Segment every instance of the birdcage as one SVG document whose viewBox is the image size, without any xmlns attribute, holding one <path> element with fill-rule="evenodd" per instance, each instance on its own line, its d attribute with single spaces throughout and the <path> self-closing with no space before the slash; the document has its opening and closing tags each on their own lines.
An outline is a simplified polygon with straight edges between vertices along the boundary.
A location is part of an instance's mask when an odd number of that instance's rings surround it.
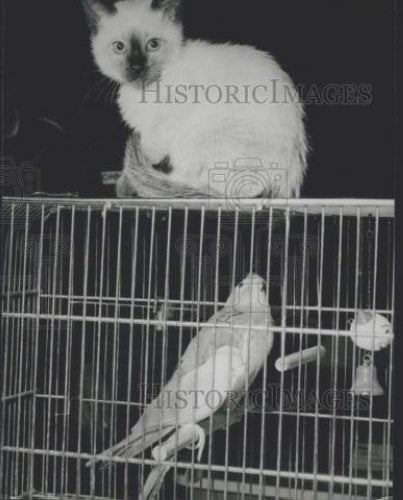
<svg viewBox="0 0 403 500">
<path fill-rule="evenodd" d="M 1 485 L 3 498 L 63 498 L 138 499 L 151 467 L 163 463 L 146 449 L 139 457 L 109 457 L 109 467 L 86 466 L 87 461 L 126 437 L 146 406 L 171 376 L 186 345 L 221 307 L 238 282 L 252 272 L 265 278 L 273 322 L 265 327 L 273 332 L 273 347 L 253 384 L 249 387 L 234 419 L 224 412 L 219 426 L 210 427 L 206 447 L 199 462 L 194 444 L 178 449 L 155 498 L 165 499 L 369 499 L 387 497 L 392 492 L 392 475 L 394 268 L 394 207 L 392 201 L 338 200 L 156 200 L 8 199 L 3 200 L 2 219 L 3 246 L 2 329 Z"/>
</svg>

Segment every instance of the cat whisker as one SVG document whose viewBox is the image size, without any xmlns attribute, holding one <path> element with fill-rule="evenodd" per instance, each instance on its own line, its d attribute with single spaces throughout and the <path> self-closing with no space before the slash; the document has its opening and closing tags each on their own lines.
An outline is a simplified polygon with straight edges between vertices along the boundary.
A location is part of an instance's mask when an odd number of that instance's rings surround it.
<svg viewBox="0 0 403 500">
<path fill-rule="evenodd" d="M 104 76 L 101 80 L 96 82 L 86 93 L 84 97 L 84 99 L 86 99 L 90 97 L 93 92 L 103 84 L 105 83 L 105 78 Z"/>
<path fill-rule="evenodd" d="M 89 99 L 91 96 L 95 94 L 95 101 L 101 101 L 102 94 L 110 88 L 111 84 L 115 82 L 111 82 L 108 78 L 104 77 L 102 77 L 99 81 L 95 83 L 85 95 L 85 99 Z"/>
<path fill-rule="evenodd" d="M 97 74 L 101 76 L 104 76 L 98 68 L 92 68 L 94 69 L 90 69 L 83 72 L 83 75 L 92 75 Z"/>
<path fill-rule="evenodd" d="M 116 101 L 118 97 L 120 88 L 120 84 L 116 82 L 112 88 L 111 97 L 111 104 L 114 104 Z"/>
<path fill-rule="evenodd" d="M 105 87 L 104 92 L 104 97 L 103 102 L 108 105 L 112 103 L 111 98 L 111 96 L 115 86 L 115 82 L 110 82 L 110 84 Z"/>
<path fill-rule="evenodd" d="M 106 92 L 105 99 L 105 103 L 109 105 L 110 104 L 112 103 L 112 95 L 114 87 L 114 85 L 110 85 L 107 90 Z"/>
</svg>

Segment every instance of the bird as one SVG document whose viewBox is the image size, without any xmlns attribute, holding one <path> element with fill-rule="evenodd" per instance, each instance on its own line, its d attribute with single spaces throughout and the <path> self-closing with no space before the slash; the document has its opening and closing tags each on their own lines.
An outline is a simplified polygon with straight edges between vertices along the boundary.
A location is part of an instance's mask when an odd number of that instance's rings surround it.
<svg viewBox="0 0 403 500">
<path fill-rule="evenodd" d="M 178 453 L 182 448 L 191 448 L 188 443 L 184 444 L 180 436 L 173 436 L 159 447 L 154 448 L 152 452 L 153 458 L 157 461 L 163 460 L 169 464 L 158 464 L 153 466 L 146 480 L 139 500 L 150 500 L 157 495 L 163 483 L 165 476 L 173 465 L 174 455 Z M 178 431 L 178 435 L 182 430 L 188 437 L 187 442 L 191 442 L 194 436 L 201 438 L 197 444 L 199 449 L 198 456 L 201 455 L 205 442 L 205 434 L 213 433 L 218 430 L 228 428 L 233 424 L 240 421 L 244 415 L 244 407 L 240 405 L 232 408 L 228 415 L 224 408 L 214 414 L 212 422 L 210 427 L 210 419 L 205 420 L 196 426 L 183 426 Z M 200 471 L 194 471 L 193 475 L 192 482 L 197 482 L 201 477 Z M 191 475 L 188 469 L 188 480 Z M 201 428 L 203 433 L 199 432 Z M 188 432 L 192 432 L 191 436 Z"/>
<path fill-rule="evenodd" d="M 273 343 L 273 333 L 270 328 L 273 324 L 265 280 L 256 273 L 249 273 L 232 291 L 223 307 L 212 316 L 191 341 L 182 356 L 177 368 L 158 396 L 148 405 L 128 436 L 113 447 L 92 458 L 86 465 L 91 466 L 98 461 L 111 462 L 113 457 L 136 457 L 155 444 L 161 445 L 163 439 L 169 436 L 168 441 L 173 449 L 176 442 L 180 448 L 185 446 L 184 435 L 199 450 L 196 458 L 200 461 L 206 438 L 206 422 L 224 409 L 236 409 L 263 366 L 266 358 L 270 353 Z M 158 490 L 170 466 L 159 464 L 152 471 L 143 490 L 143 499 L 152 498 Z M 160 453 L 163 447 L 159 446 L 152 451 L 154 459 L 165 459 Z M 221 426 L 225 423 L 221 417 Z"/>
</svg>

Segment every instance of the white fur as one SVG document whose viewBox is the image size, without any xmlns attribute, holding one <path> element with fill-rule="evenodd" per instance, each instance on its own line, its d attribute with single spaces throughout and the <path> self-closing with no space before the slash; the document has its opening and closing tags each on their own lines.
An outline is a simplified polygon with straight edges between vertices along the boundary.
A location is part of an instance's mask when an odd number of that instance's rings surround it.
<svg viewBox="0 0 403 500">
<path fill-rule="evenodd" d="M 150 6 L 152 0 L 122 0 L 114 5 L 117 10 L 116 14 L 101 13 L 98 29 L 92 40 L 92 52 L 97 63 L 103 73 L 113 79 L 121 83 L 125 82 L 119 69 L 118 61 L 121 56 L 113 53 L 112 43 L 118 41 L 128 42 L 133 34 L 143 41 L 145 47 L 148 40 L 157 37 L 169 41 L 169 47 L 180 47 L 182 43 L 182 31 L 180 26 L 168 21 L 162 12 L 151 10 Z M 175 50 L 163 51 L 164 63 L 177 56 Z"/>
<path fill-rule="evenodd" d="M 303 120 L 303 108 L 298 102 L 272 102 L 261 104 L 255 101 L 245 104 L 222 102 L 218 104 L 212 104 L 203 99 L 201 104 L 189 100 L 186 104 L 162 103 L 153 102 L 152 94 L 144 100 L 143 90 L 137 85 L 123 82 L 119 98 L 119 104 L 122 115 L 128 125 L 140 133 L 144 153 L 154 165 L 169 156 L 174 169 L 167 177 L 173 182 L 180 182 L 196 189 L 211 184 L 211 176 L 218 164 L 228 164 L 230 168 L 246 158 L 257 158 L 265 168 L 258 173 L 269 174 L 273 166 L 286 174 L 276 195 L 288 197 L 299 193 L 306 166 L 307 145 Z M 105 44 L 115 36 L 147 31 L 147 35 L 175 38 L 174 49 L 164 61 L 161 76 L 160 88 L 164 90 L 166 86 L 217 85 L 223 88 L 230 85 L 255 87 L 261 85 L 270 85 L 276 79 L 280 94 L 283 86 L 288 86 L 292 94 L 295 89 L 289 77 L 270 55 L 252 47 L 227 44 L 214 44 L 202 41 L 179 42 L 182 35 L 180 27 L 166 19 L 161 12 L 149 10 L 148 0 L 134 2 L 128 1 L 118 3 L 118 14 L 105 19 L 93 44 L 95 57 L 101 68 L 107 74 L 104 50 Z M 256 196 L 262 193 L 262 185 L 247 180 L 253 172 L 245 170 L 245 180 L 241 196 Z M 227 193 L 224 186 L 214 185 L 214 190 L 224 197 Z M 123 80 L 115 74 L 117 81 Z"/>
</svg>

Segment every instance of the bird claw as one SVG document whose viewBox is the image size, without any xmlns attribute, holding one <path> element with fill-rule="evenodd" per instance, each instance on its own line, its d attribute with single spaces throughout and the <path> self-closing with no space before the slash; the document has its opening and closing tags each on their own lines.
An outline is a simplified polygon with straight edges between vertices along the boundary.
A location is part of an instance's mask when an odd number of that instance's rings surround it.
<svg viewBox="0 0 403 500">
<path fill-rule="evenodd" d="M 199 425 L 195 424 L 186 424 L 186 427 L 192 428 L 194 436 L 197 436 L 197 441 L 194 441 L 194 443 L 192 446 L 188 446 L 188 449 L 193 449 L 193 447 L 197 449 L 198 450 L 197 457 L 197 461 L 200 462 L 204 449 L 206 440 L 206 436 L 205 432 Z"/>
<path fill-rule="evenodd" d="M 183 447 L 191 449 L 198 449 L 197 459 L 199 463 L 205 446 L 206 438 L 205 432 L 198 424 L 185 424 L 178 429 L 178 433 L 175 437 L 175 434 L 162 444 L 152 449 L 152 456 L 154 460 L 159 462 L 168 460 L 175 452 L 175 450 L 179 450 Z"/>
</svg>

